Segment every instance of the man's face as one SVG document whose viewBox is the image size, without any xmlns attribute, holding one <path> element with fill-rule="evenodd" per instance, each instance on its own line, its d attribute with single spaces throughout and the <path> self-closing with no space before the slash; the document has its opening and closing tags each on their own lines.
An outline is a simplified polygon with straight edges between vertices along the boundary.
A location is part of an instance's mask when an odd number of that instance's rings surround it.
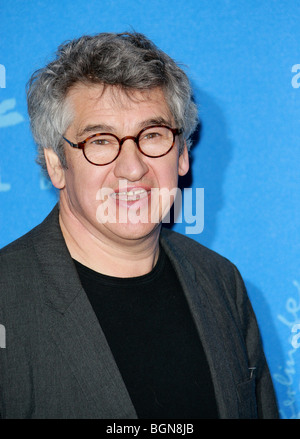
<svg viewBox="0 0 300 439">
<path fill-rule="evenodd" d="M 153 189 L 171 190 L 177 187 L 179 175 L 185 175 L 189 168 L 187 149 L 179 156 L 179 141 L 176 135 L 176 144 L 168 154 L 159 158 L 150 158 L 143 155 L 138 149 L 133 140 L 129 139 L 123 143 L 121 152 L 115 161 L 105 166 L 96 166 L 88 162 L 80 149 L 74 149 L 66 143 L 65 149 L 67 169 L 61 171 L 63 175 L 60 185 L 60 206 L 97 238 L 103 239 L 105 237 L 111 240 L 130 240 L 146 237 L 157 228 L 163 217 L 171 207 L 174 197 L 161 197 L 154 199 Z M 104 92 L 102 85 L 88 85 L 78 84 L 71 89 L 68 96 L 69 101 L 74 111 L 74 119 L 64 136 L 75 144 L 96 133 L 107 132 L 114 134 L 120 138 L 137 135 L 141 129 L 156 122 L 165 124 L 173 128 L 180 128 L 175 126 L 174 120 L 166 103 L 163 92 L 158 88 L 145 92 L 135 91 L 128 95 L 115 87 L 107 87 Z M 152 212 L 155 207 L 156 213 Z"/>
</svg>

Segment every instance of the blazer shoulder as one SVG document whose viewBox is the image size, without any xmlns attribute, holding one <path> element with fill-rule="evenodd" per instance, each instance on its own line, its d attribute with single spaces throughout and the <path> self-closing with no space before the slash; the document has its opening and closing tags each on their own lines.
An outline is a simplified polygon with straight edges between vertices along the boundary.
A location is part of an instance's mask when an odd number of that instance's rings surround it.
<svg viewBox="0 0 300 439">
<path fill-rule="evenodd" d="M 53 221 L 58 214 L 57 206 L 56 206 L 45 219 L 39 224 L 22 236 L 18 238 L 1 249 L 0 250 L 0 259 L 10 256 L 15 255 L 19 252 L 23 253 L 27 251 L 32 251 L 33 246 L 33 242 L 41 237 L 43 238 L 45 231 L 49 228 L 49 224 L 53 223 Z"/>
<path fill-rule="evenodd" d="M 51 231 L 51 223 L 56 223 L 55 217 L 57 216 L 53 210 L 42 223 L 35 227 L 24 235 L 17 239 L 0 250 L 0 299 L 6 298 L 11 303 L 17 303 L 20 298 L 31 297 L 34 293 L 35 288 L 40 281 L 41 277 L 41 269 L 38 257 L 36 251 L 37 246 L 46 249 L 50 238 L 50 242 L 53 234 Z"/>
<path fill-rule="evenodd" d="M 0 250 L 0 259 L 4 258 L 16 253 L 25 251 L 32 247 L 32 242 L 33 238 L 35 235 L 39 226 L 37 226 L 31 230 L 24 235 L 18 238 L 1 249 Z"/>
</svg>

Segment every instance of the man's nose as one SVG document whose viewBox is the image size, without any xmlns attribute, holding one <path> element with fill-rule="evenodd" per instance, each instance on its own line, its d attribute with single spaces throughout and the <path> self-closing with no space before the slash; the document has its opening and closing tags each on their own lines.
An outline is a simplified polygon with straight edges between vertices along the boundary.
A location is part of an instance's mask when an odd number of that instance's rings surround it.
<svg viewBox="0 0 300 439">
<path fill-rule="evenodd" d="M 129 137 L 124 138 L 122 143 L 121 150 L 119 156 L 116 160 L 114 171 L 116 177 L 126 179 L 129 181 L 137 181 L 141 179 L 148 171 L 148 167 L 145 161 L 145 157 L 139 150 L 135 141 L 133 137 L 127 136 Z"/>
</svg>

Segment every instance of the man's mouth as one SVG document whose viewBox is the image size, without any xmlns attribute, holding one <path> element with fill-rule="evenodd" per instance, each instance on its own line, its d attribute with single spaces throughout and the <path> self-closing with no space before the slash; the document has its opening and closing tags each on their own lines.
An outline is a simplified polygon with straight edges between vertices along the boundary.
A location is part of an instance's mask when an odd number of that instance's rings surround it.
<svg viewBox="0 0 300 439">
<path fill-rule="evenodd" d="M 148 197 L 148 196 L 150 192 L 145 189 L 141 188 L 135 188 L 137 189 L 133 189 L 126 191 L 122 191 L 114 192 L 112 195 L 113 198 L 117 200 L 128 201 L 137 201 L 144 198 Z"/>
</svg>

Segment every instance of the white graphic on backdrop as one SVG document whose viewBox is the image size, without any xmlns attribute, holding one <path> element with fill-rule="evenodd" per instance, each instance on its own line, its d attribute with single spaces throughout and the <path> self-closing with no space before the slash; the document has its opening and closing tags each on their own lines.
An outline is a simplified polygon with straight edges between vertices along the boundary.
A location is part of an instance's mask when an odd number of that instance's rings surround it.
<svg viewBox="0 0 300 439">
<path fill-rule="evenodd" d="M 295 349 L 298 349 L 300 346 L 300 323 L 296 324 L 294 324 L 291 330 L 293 334 L 294 333 L 297 334 L 293 336 L 291 341 L 292 345 Z"/>
<path fill-rule="evenodd" d="M 10 98 L 12 99 L 7 99 L 0 103 L 0 128 L 3 128 L 16 125 L 24 121 L 23 116 L 19 112 L 15 111 L 10 111 L 15 109 L 16 103 L 16 98 Z M 2 182 L 1 175 L 0 173 L 0 192 L 8 192 L 11 188 L 11 184 L 7 182 Z"/>
<path fill-rule="evenodd" d="M 14 109 L 16 105 L 16 99 L 14 98 L 10 98 L 12 99 L 7 99 L 0 103 L 0 128 L 11 126 L 18 124 L 24 121 L 23 117 L 19 112 L 15 111 L 9 111 Z"/>
<path fill-rule="evenodd" d="M 291 73 L 296 73 L 296 75 L 294 75 L 291 81 L 292 87 L 295 88 L 299 88 L 300 86 L 300 82 L 297 81 L 300 80 L 300 64 L 295 64 L 294 66 L 293 64 L 291 71 L 293 72 Z"/>
<path fill-rule="evenodd" d="M 0 192 L 6 192 L 10 190 L 11 189 L 11 185 L 10 183 L 6 183 L 2 182 L 1 177 L 1 173 L 0 176 Z"/>
<path fill-rule="evenodd" d="M 6 70 L 4 65 L 0 64 L 0 88 L 6 88 Z"/>
<path fill-rule="evenodd" d="M 40 176 L 40 189 L 43 190 L 50 190 L 52 187 L 52 183 L 50 179 L 46 177 L 43 173 L 43 171 L 41 171 Z"/>
<path fill-rule="evenodd" d="M 297 299 L 292 296 L 287 299 L 285 306 L 286 315 L 278 315 L 278 318 L 289 330 L 287 342 L 288 351 L 286 353 L 287 358 L 284 365 L 279 367 L 280 372 L 276 373 L 273 377 L 275 382 L 283 386 L 285 394 L 282 403 L 282 408 L 280 412 L 282 419 L 300 419 L 300 382 L 299 367 L 297 364 L 297 360 L 299 360 L 300 349 L 295 344 L 295 328 L 297 328 L 300 322 L 300 284 L 295 280 L 293 283 L 297 290 Z"/>
</svg>

